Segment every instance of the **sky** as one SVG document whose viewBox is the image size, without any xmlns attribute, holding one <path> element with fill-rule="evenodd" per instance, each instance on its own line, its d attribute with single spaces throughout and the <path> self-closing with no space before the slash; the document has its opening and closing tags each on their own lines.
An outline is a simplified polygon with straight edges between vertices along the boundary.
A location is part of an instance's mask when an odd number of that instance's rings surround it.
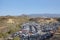
<svg viewBox="0 0 60 40">
<path fill-rule="evenodd" d="M 44 14 L 46 13 L 51 14 L 49 13 L 54 14 L 52 13 L 60 14 L 60 0 L 0 0 L 0 15 L 15 15 L 28 14 Z"/>
</svg>

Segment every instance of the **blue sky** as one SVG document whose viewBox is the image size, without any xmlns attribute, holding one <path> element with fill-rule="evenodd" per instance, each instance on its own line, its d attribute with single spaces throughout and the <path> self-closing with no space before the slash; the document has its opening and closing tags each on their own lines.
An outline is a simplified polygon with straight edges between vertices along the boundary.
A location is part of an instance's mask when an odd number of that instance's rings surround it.
<svg viewBox="0 0 60 40">
<path fill-rule="evenodd" d="M 60 11 L 60 0 L 0 0 L 0 15 L 15 15 L 28 14 L 40 14 L 44 13 L 42 14 L 49 13 L 53 14 L 54 13 L 58 13 L 59 15 Z"/>
</svg>

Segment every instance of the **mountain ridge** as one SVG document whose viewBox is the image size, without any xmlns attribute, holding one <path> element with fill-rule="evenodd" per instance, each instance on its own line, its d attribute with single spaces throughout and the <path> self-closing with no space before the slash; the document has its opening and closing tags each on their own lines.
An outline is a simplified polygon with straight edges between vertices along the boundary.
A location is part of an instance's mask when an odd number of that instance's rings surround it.
<svg viewBox="0 0 60 40">
<path fill-rule="evenodd" d="M 28 16 L 33 17 L 60 17 L 60 14 L 31 14 Z"/>
</svg>

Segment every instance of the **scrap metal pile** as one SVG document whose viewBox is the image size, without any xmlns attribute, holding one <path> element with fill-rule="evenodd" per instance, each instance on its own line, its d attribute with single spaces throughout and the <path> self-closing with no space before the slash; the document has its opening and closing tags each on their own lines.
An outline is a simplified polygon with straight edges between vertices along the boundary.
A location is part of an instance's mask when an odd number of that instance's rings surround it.
<svg viewBox="0 0 60 40">
<path fill-rule="evenodd" d="M 21 37 L 20 38 L 20 40 L 43 40 L 51 38 L 54 34 L 54 33 L 58 28 L 58 27 L 60 24 L 58 23 L 54 23 L 41 25 L 35 22 L 28 22 L 26 23 L 25 23 L 21 25 L 21 29 L 17 32 L 11 35 L 8 39 L 12 39 L 17 36 Z"/>
</svg>

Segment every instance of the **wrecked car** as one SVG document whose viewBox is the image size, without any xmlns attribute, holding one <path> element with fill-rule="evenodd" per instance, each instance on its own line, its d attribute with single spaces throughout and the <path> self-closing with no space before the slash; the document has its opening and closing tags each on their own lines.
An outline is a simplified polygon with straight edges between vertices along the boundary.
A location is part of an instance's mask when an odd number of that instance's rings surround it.
<svg viewBox="0 0 60 40">
<path fill-rule="evenodd" d="M 7 39 L 12 39 L 17 36 L 21 37 L 20 38 L 20 40 L 43 40 L 51 38 L 53 36 L 54 32 L 53 29 L 55 28 L 47 27 L 47 24 L 46 27 L 42 28 L 41 27 L 38 23 L 34 22 L 27 22 L 29 23 L 25 23 L 21 25 L 21 29 L 17 32 L 11 35 L 10 38 Z M 49 26 L 50 26 L 50 25 L 49 24 Z M 42 31 L 42 29 L 43 29 L 43 30 Z"/>
</svg>

